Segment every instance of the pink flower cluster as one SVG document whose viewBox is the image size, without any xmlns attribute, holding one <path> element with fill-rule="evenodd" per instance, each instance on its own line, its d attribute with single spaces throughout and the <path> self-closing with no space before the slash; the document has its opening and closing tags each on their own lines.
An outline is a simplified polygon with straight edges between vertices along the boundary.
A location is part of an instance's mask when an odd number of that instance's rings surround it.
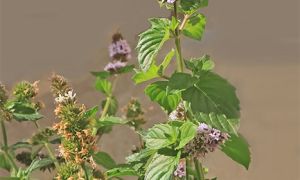
<svg viewBox="0 0 300 180">
<path fill-rule="evenodd" d="M 174 172 L 174 176 L 181 178 L 186 176 L 186 166 L 184 161 L 180 161 L 175 171 Z"/>
</svg>

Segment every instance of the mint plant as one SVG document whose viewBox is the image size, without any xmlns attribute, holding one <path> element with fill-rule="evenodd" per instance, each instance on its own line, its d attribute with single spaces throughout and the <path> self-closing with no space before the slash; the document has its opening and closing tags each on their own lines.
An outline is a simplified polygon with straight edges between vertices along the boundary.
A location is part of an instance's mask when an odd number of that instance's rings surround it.
<svg viewBox="0 0 300 180">
<path fill-rule="evenodd" d="M 143 148 L 138 152 L 127 157 L 127 165 L 115 168 L 106 172 L 108 177 L 117 177 L 125 175 L 137 175 L 139 179 L 152 180 L 189 179 L 205 180 L 210 178 L 206 177 L 207 169 L 203 166 L 201 162 L 206 156 L 206 154 L 219 149 L 236 162 L 248 169 L 250 162 L 250 153 L 248 143 L 238 131 L 240 120 L 240 111 L 239 100 L 236 94 L 234 86 L 225 79 L 213 71 L 214 63 L 209 55 L 203 55 L 199 58 L 184 59 L 181 49 L 181 37 L 184 36 L 198 41 L 202 39 L 206 23 L 206 19 L 204 15 L 198 12 L 198 10 L 208 5 L 208 0 L 159 0 L 158 3 L 172 12 L 172 18 L 150 18 L 149 20 L 151 27 L 139 35 L 139 39 L 137 47 L 140 70 L 137 70 L 133 78 L 136 84 L 142 83 L 155 79 L 156 81 L 149 84 L 145 89 L 145 94 L 153 101 L 159 104 L 168 116 L 164 123 L 157 124 L 147 130 L 138 132 L 142 137 L 144 144 Z M 166 41 L 174 40 L 174 49 L 170 50 L 163 60 L 159 62 L 158 54 Z M 174 56 L 176 60 L 176 69 L 171 74 L 167 74 L 166 71 Z"/>
<path fill-rule="evenodd" d="M 248 169 L 251 160 L 249 146 L 246 140 L 238 131 L 240 123 L 240 107 L 235 88 L 224 78 L 213 71 L 214 63 L 209 55 L 204 54 L 197 58 L 184 58 L 181 49 L 181 36 L 200 41 L 204 33 L 206 22 L 205 16 L 197 12 L 208 5 L 208 0 L 158 0 L 159 5 L 171 11 L 172 18 L 149 18 L 150 28 L 140 34 L 136 49 L 139 69 L 129 63 L 131 58 L 131 48 L 120 32 L 114 34 L 109 49 L 109 55 L 110 59 L 102 71 L 91 72 L 95 77 L 95 89 L 106 97 L 97 105 L 89 108 L 80 103 L 78 96 L 67 80 L 62 76 L 54 74 L 51 79 L 51 90 L 54 98 L 56 122 L 50 127 L 40 127 L 39 121 L 46 118 L 39 111 L 44 108 L 43 104 L 35 99 L 38 93 L 38 82 L 31 83 L 26 81 L 18 83 L 13 89 L 11 95 L 6 91 L 5 86 L 0 83 L 0 117 L 2 137 L 0 144 L 0 168 L 10 172 L 10 177 L 0 177 L 2 179 L 26 180 L 33 178 L 32 172 L 37 170 L 46 171 L 55 171 L 53 179 L 64 180 L 83 179 L 87 180 L 96 179 L 106 180 L 111 179 L 120 179 L 124 176 L 134 176 L 138 179 L 157 180 L 183 179 L 188 180 L 216 180 L 216 177 L 208 177 L 208 168 L 203 165 L 206 155 L 219 149 L 232 160 Z M 118 80 L 123 74 L 135 72 L 132 78 L 135 84 L 148 83 L 145 93 L 151 101 L 157 103 L 166 114 L 166 119 L 148 129 L 142 128 L 145 122 L 144 111 L 140 102 L 134 98 L 129 99 L 121 114 L 118 101 L 114 93 Z M 109 134 L 115 125 L 127 126 L 134 130 L 140 139 L 139 143 L 126 158 L 126 163 L 119 164 L 106 152 L 102 151 L 98 144 L 104 134 Z M 36 132 L 31 136 L 17 142 L 8 142 L 7 125 L 12 120 L 20 122 L 32 122 L 36 128 Z M 164 57 L 160 59 L 160 52 L 167 41 L 173 41 L 174 45 Z M 171 69 L 171 63 L 176 63 L 176 69 Z"/>
</svg>

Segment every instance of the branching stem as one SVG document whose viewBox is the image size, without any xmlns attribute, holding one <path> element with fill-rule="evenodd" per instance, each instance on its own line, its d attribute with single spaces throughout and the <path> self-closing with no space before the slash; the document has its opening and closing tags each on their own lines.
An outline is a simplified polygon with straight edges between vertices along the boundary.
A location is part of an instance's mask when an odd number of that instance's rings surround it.
<svg viewBox="0 0 300 180">
<path fill-rule="evenodd" d="M 175 37 L 176 53 L 177 69 L 178 72 L 183 72 L 184 66 L 182 55 L 181 49 L 180 32 L 178 27 L 176 27 L 175 32 Z M 177 10 L 178 2 L 177 0 L 174 4 L 174 16 L 177 21 L 178 19 L 178 14 Z"/>
</svg>

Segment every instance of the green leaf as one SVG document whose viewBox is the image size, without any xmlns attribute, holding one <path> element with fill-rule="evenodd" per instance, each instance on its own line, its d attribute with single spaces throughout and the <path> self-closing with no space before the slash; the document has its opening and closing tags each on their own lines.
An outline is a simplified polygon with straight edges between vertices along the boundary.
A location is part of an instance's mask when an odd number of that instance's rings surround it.
<svg viewBox="0 0 300 180">
<path fill-rule="evenodd" d="M 205 29 L 206 23 L 206 17 L 204 15 L 200 14 L 196 14 L 192 16 L 188 19 L 188 20 L 184 27 L 183 32 L 184 35 L 193 39 L 197 40 L 201 40 Z"/>
<path fill-rule="evenodd" d="M 145 92 L 150 98 L 151 100 L 156 102 L 167 111 L 170 112 L 175 109 L 180 101 L 180 92 L 176 91 L 168 91 L 168 81 L 158 81 L 154 83 L 153 83 L 146 87 Z"/>
<path fill-rule="evenodd" d="M 97 90 L 107 95 L 108 96 L 110 95 L 112 90 L 112 86 L 111 82 L 108 81 L 108 80 L 100 78 L 97 78 L 95 84 L 95 86 L 96 90 Z"/>
<path fill-rule="evenodd" d="M 84 113 L 83 117 L 84 119 L 95 118 L 96 115 L 98 111 L 99 107 L 97 106 L 92 107 L 94 108 L 89 109 Z"/>
<path fill-rule="evenodd" d="M 122 167 L 117 167 L 107 171 L 106 172 L 107 177 L 110 178 L 124 176 L 139 176 L 139 174 L 132 168 L 128 166 L 122 166 L 124 167 L 120 166 Z"/>
<path fill-rule="evenodd" d="M 102 152 L 97 152 L 97 153 L 93 155 L 93 157 L 96 163 L 102 166 L 107 169 L 112 169 L 112 168 L 116 167 L 116 163 L 113 159 L 108 153 Z"/>
<path fill-rule="evenodd" d="M 147 158 L 155 153 L 156 153 L 157 150 L 153 149 L 142 149 L 140 152 L 136 153 L 133 154 L 127 157 L 126 158 L 127 163 L 138 162 L 136 161 L 141 161 L 146 158 Z"/>
<path fill-rule="evenodd" d="M 111 73 L 107 71 L 102 71 L 98 72 L 91 72 L 91 74 L 101 79 L 105 79 L 111 76 Z"/>
<path fill-rule="evenodd" d="M 158 124 L 148 130 L 146 134 L 147 135 L 143 135 L 143 138 L 146 144 L 146 147 L 150 149 L 159 149 L 175 143 L 177 138 L 178 131 L 179 130 L 174 127 L 173 127 L 168 124 Z"/>
<path fill-rule="evenodd" d="M 180 142 L 176 149 L 179 149 L 183 147 L 190 141 L 195 137 L 197 130 L 197 126 L 191 122 L 188 121 L 186 122 L 179 128 L 180 132 L 180 134 L 179 138 Z"/>
<path fill-rule="evenodd" d="M 16 177 L 0 177 L 1 180 L 22 180 L 20 178 Z"/>
<path fill-rule="evenodd" d="M 186 89 L 190 87 L 195 83 L 197 79 L 193 78 L 190 74 L 184 73 L 174 73 L 169 80 L 169 82 L 168 84 L 171 90 L 175 89 L 178 90 L 182 90 Z"/>
<path fill-rule="evenodd" d="M 54 161 L 49 158 L 45 158 L 43 159 L 37 159 L 33 160 L 29 167 L 27 168 L 25 172 L 27 173 L 25 174 L 29 174 L 35 170 L 43 167 L 53 163 L 53 162 Z"/>
<path fill-rule="evenodd" d="M 159 67 L 158 66 L 154 64 L 154 61 L 146 72 L 143 71 L 137 72 L 136 73 L 132 78 L 135 82 L 137 84 L 153 79 L 159 77 L 158 73 L 159 69 Z"/>
<path fill-rule="evenodd" d="M 139 35 L 140 38 L 137 46 L 138 54 L 138 61 L 140 66 L 143 71 L 147 71 L 150 67 L 150 66 L 153 62 L 154 59 L 163 45 L 169 38 L 170 34 L 169 29 L 171 23 L 169 19 L 163 18 L 154 18 L 149 20 L 151 24 L 151 28 L 147 30 Z"/>
<path fill-rule="evenodd" d="M 187 68 L 191 70 L 193 73 L 193 74 L 201 76 L 204 73 L 208 71 L 211 71 L 214 67 L 214 63 L 208 55 L 204 55 L 203 57 L 199 58 L 193 58 L 188 61 L 189 60 L 185 60 L 185 64 Z"/>
<path fill-rule="evenodd" d="M 6 157 L 4 153 L 0 152 L 0 168 L 4 169 L 8 171 L 10 171 L 11 167 L 11 166 L 8 159 Z"/>
<path fill-rule="evenodd" d="M 208 0 L 181 0 L 180 3 L 180 7 L 179 7 L 181 11 L 182 11 L 186 14 L 192 14 L 198 10 L 200 8 L 202 8 L 208 6 Z"/>
<path fill-rule="evenodd" d="M 127 123 L 128 121 L 125 120 L 121 118 L 117 117 L 110 116 L 108 117 L 103 118 L 105 119 L 101 119 L 96 122 L 96 126 L 97 128 L 109 126 L 119 125 L 123 125 Z"/>
<path fill-rule="evenodd" d="M 144 71 L 136 72 L 132 79 L 134 80 L 136 84 L 138 84 L 152 79 L 157 78 L 161 75 L 163 75 L 165 70 L 169 64 L 173 57 L 175 53 L 174 49 L 172 49 L 166 56 L 162 63 L 159 66 L 155 65 L 155 62 L 152 63 L 149 69 L 145 72 Z"/>
<path fill-rule="evenodd" d="M 218 115 L 214 113 L 204 114 L 206 113 L 197 113 L 196 118 L 199 122 L 203 122 L 211 126 L 212 127 L 224 132 L 226 132 L 230 134 L 235 134 L 236 136 L 238 132 L 237 132 L 239 125 L 240 120 L 238 118 L 234 119 L 229 119 L 224 115 Z"/>
<path fill-rule="evenodd" d="M 230 137 L 221 148 L 222 151 L 233 160 L 242 165 L 247 169 L 249 168 L 249 165 L 251 161 L 249 146 L 247 142 L 243 136 L 239 134 L 238 136 L 235 135 L 231 135 Z"/>
<path fill-rule="evenodd" d="M 111 97 L 108 110 L 107 113 L 109 116 L 112 116 L 116 114 L 118 109 L 118 103 L 117 99 L 113 96 L 114 97 Z M 108 100 L 104 100 L 103 102 L 102 100 L 102 109 L 104 108 L 107 101 Z"/>
<path fill-rule="evenodd" d="M 28 142 L 24 141 L 19 141 L 21 142 L 18 142 L 10 146 L 9 147 L 10 150 L 14 151 L 18 149 L 25 148 L 31 150 L 32 149 L 32 145 Z"/>
<path fill-rule="evenodd" d="M 240 114 L 239 112 L 240 108 L 239 105 L 239 101 L 235 92 L 235 89 L 229 82 L 218 75 L 211 72 L 208 72 L 203 75 L 199 77 L 198 82 L 193 86 L 182 92 L 182 98 L 186 101 L 191 102 L 191 107 L 194 113 L 198 112 L 209 113 L 213 112 L 217 114 L 225 114 L 229 118 L 239 118 Z"/>
<path fill-rule="evenodd" d="M 44 117 L 30 104 L 25 102 L 12 102 L 8 107 L 8 108 L 11 112 L 13 115 L 14 119 L 15 119 L 20 122 L 23 121 L 35 121 L 40 119 Z"/>
<path fill-rule="evenodd" d="M 127 65 L 124 67 L 122 67 L 116 70 L 118 71 L 115 73 L 121 74 L 126 73 L 133 72 L 134 68 L 134 65 Z"/>
<path fill-rule="evenodd" d="M 179 162 L 180 154 L 182 153 L 178 152 L 177 156 L 170 156 L 162 155 L 157 153 L 153 158 L 146 170 L 145 176 L 145 180 L 170 180 L 173 175 L 174 170 L 176 166 Z"/>
</svg>

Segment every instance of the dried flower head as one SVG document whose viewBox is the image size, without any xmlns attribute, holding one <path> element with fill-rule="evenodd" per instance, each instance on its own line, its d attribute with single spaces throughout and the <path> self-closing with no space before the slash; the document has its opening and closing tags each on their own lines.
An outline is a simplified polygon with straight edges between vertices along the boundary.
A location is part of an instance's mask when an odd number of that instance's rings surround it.
<svg viewBox="0 0 300 180">
<path fill-rule="evenodd" d="M 53 74 L 51 78 L 51 88 L 52 92 L 54 95 L 56 97 L 60 95 L 63 95 L 69 91 L 72 90 L 69 86 L 67 80 L 62 76 L 55 74 Z"/>
<path fill-rule="evenodd" d="M 26 81 L 22 81 L 15 86 L 13 90 L 13 94 L 14 94 L 17 100 L 26 101 L 30 99 L 35 97 L 38 93 L 39 90 L 37 84 L 38 86 L 38 81 L 36 81 L 33 83 L 28 82 Z"/>
<path fill-rule="evenodd" d="M 0 82 L 0 106 L 2 106 L 7 102 L 8 98 L 7 92 L 4 85 Z"/>
<path fill-rule="evenodd" d="M 169 115 L 169 119 L 172 120 L 182 120 L 186 119 L 186 112 L 183 102 L 180 102 L 177 107 L 176 110 L 172 111 Z"/>
<path fill-rule="evenodd" d="M 124 111 L 126 115 L 126 119 L 129 120 L 130 125 L 132 125 L 135 129 L 139 129 L 139 127 L 143 124 L 145 124 L 144 113 L 144 112 L 139 101 L 137 99 L 133 98 L 132 98 L 123 110 Z"/>
<path fill-rule="evenodd" d="M 195 157 L 204 157 L 206 153 L 211 152 L 213 152 L 218 146 L 222 144 L 228 139 L 229 135 L 217 129 L 209 127 L 206 123 L 201 123 L 198 128 L 196 137 L 185 146 L 185 152 L 186 152 Z"/>
</svg>

